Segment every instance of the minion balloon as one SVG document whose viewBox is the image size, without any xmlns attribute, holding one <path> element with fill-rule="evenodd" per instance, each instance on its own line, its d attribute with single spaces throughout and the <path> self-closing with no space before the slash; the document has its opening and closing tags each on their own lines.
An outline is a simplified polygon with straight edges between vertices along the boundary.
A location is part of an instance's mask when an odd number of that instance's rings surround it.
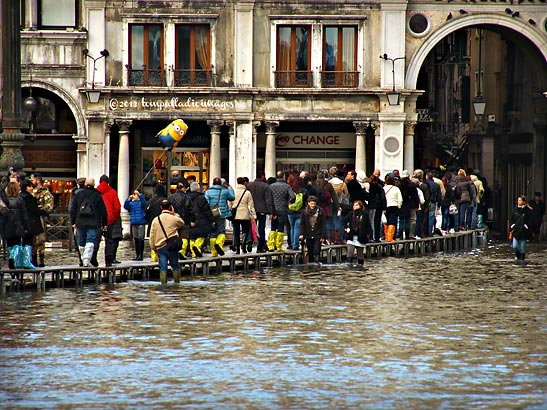
<svg viewBox="0 0 547 410">
<path fill-rule="evenodd" d="M 156 136 L 156 138 L 163 148 L 167 148 L 170 150 L 175 147 L 182 138 L 183 138 L 187 131 L 188 127 L 182 119 L 176 119 L 170 123 L 167 127 L 160 131 Z"/>
</svg>

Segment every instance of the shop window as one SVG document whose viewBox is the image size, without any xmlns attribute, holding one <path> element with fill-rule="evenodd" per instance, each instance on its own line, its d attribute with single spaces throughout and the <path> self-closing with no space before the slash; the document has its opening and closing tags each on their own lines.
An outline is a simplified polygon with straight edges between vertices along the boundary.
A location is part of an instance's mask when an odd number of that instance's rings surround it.
<svg viewBox="0 0 547 410">
<path fill-rule="evenodd" d="M 176 61 L 174 77 L 175 82 L 175 86 L 211 86 L 211 63 L 210 59 L 211 55 L 210 34 L 210 28 L 208 24 L 201 24 L 195 25 L 185 24 L 176 26 Z"/>
<path fill-rule="evenodd" d="M 168 151 L 152 148 L 142 148 L 142 172 L 145 177 L 143 183 L 146 193 L 152 194 L 152 186 L 158 183 L 165 184 L 170 183 L 170 191 L 174 191 L 179 180 L 184 177 L 194 176 L 198 182 L 200 182 L 204 188 L 208 186 L 209 151 L 206 149 L 195 148 L 189 149 L 176 148 L 172 151 Z"/>
<path fill-rule="evenodd" d="M 357 87 L 358 83 L 357 60 L 357 28 L 353 26 L 328 26 L 324 28 L 323 45 L 323 69 L 321 72 L 321 82 L 323 87 Z"/>
<path fill-rule="evenodd" d="M 60 28 L 65 29 L 68 27 L 77 28 L 77 14 L 78 10 L 77 6 L 78 2 L 77 0 L 38 0 L 39 27 L 43 29 L 53 29 Z"/>
<path fill-rule="evenodd" d="M 312 76 L 310 68 L 311 50 L 310 41 L 311 26 L 279 26 L 277 30 L 277 59 L 275 75 L 275 79 L 276 87 L 310 87 L 312 83 Z"/>
<path fill-rule="evenodd" d="M 163 66 L 163 29 L 162 25 L 151 25 L 134 24 L 129 26 L 129 36 L 130 50 L 129 63 L 126 67 L 128 71 L 128 82 L 130 86 L 141 85 L 150 86 L 163 86 L 165 77 Z"/>
</svg>

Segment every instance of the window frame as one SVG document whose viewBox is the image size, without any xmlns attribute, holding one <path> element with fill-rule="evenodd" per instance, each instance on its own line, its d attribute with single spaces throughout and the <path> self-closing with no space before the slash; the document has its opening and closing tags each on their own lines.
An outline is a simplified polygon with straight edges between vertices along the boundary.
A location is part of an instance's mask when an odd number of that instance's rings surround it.
<svg viewBox="0 0 547 410">
<path fill-rule="evenodd" d="M 165 40 L 165 26 L 161 23 L 130 23 L 128 26 L 128 63 L 126 67 L 128 70 L 128 81 L 129 85 L 156 86 L 161 86 L 165 85 L 165 52 L 164 48 Z M 148 62 L 150 51 L 148 45 L 149 31 L 150 27 L 159 27 L 160 31 L 160 43 L 159 47 L 160 51 L 160 68 L 158 69 L 148 67 L 147 64 L 142 64 L 147 68 L 133 68 L 133 57 L 132 53 L 133 45 L 133 28 L 139 26 L 143 26 L 143 42 L 142 46 L 143 52 L 143 61 Z M 137 83 L 133 83 L 131 72 L 142 71 L 142 82 Z M 159 71 L 159 83 L 151 83 L 150 74 Z"/>
<path fill-rule="evenodd" d="M 212 78 L 212 63 L 211 34 L 212 30 L 211 23 L 177 23 L 175 26 L 175 47 L 174 80 L 175 86 L 211 86 Z M 207 59 L 206 66 L 199 69 L 196 68 L 196 29 L 198 26 L 203 27 L 207 27 Z M 179 27 L 190 27 L 190 68 L 179 68 L 179 52 L 180 48 Z M 180 85 L 179 76 L 184 71 L 188 71 L 189 76 L 189 80 Z M 204 76 L 201 74 L 205 74 L 205 82 L 199 80 Z"/>
<path fill-rule="evenodd" d="M 37 0 L 37 14 L 38 18 L 37 25 L 39 29 L 46 30 L 56 30 L 70 28 L 77 29 L 79 26 L 79 0 L 72 0 L 74 7 L 74 24 L 70 25 L 53 25 L 43 24 L 42 19 L 44 6 L 43 3 L 45 1 L 52 1 L 50 0 Z M 25 9 L 23 1 L 22 3 L 22 10 L 21 17 L 24 23 L 24 11 Z"/>
<path fill-rule="evenodd" d="M 357 25 L 339 24 L 324 24 L 322 30 L 322 61 L 321 82 L 323 87 L 329 87 L 344 88 L 348 87 L 353 88 L 357 87 L 359 83 L 358 72 L 358 38 L 359 28 Z M 337 43 L 336 64 L 334 70 L 327 70 L 327 29 L 337 29 Z M 353 35 L 353 68 L 351 71 L 345 70 L 343 66 L 344 60 L 344 28 L 352 28 L 354 32 Z"/>
<path fill-rule="evenodd" d="M 312 86 L 312 35 L 313 25 L 311 24 L 280 24 L 276 26 L 276 63 L 275 67 L 276 87 L 303 87 L 308 88 Z M 297 41 L 297 29 L 307 28 L 307 56 L 308 66 L 306 70 L 297 70 L 298 50 L 296 45 Z M 281 50 L 280 31 L 285 28 L 291 28 L 290 45 L 290 53 L 289 70 L 281 70 L 281 58 L 282 54 Z"/>
</svg>

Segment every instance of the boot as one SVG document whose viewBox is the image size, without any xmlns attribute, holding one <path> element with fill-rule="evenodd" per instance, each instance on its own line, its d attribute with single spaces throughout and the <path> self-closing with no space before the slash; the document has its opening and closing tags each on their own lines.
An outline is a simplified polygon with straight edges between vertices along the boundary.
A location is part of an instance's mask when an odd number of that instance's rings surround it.
<svg viewBox="0 0 547 410">
<path fill-rule="evenodd" d="M 225 253 L 223 249 L 225 238 L 225 234 L 222 233 L 217 235 L 216 241 L 214 246 L 218 254 L 218 255 L 223 256 L 225 255 Z"/>
<path fill-rule="evenodd" d="M 86 242 L 85 247 L 84 246 L 82 255 L 83 265 L 85 267 L 90 267 L 91 265 L 91 259 L 93 255 L 94 246 L 94 242 Z"/>
<path fill-rule="evenodd" d="M 388 234 L 389 225 L 385 224 L 384 225 L 384 236 L 385 240 L 387 240 Z"/>
<path fill-rule="evenodd" d="M 358 259 L 357 263 L 360 265 L 363 265 L 364 267 L 364 259 Z"/>
<path fill-rule="evenodd" d="M 285 252 L 285 251 L 282 246 L 283 244 L 284 236 L 284 232 L 277 232 L 276 234 L 275 245 L 275 249 L 279 252 Z"/>
<path fill-rule="evenodd" d="M 218 253 L 215 246 L 216 244 L 216 238 L 210 238 L 210 244 L 211 256 L 215 257 L 218 256 Z"/>
<path fill-rule="evenodd" d="M 34 266 L 38 266 L 38 261 L 37 254 L 33 254 L 32 257 L 32 263 Z"/>
<path fill-rule="evenodd" d="M 334 237 L 333 244 L 338 245 L 339 243 L 340 232 L 338 231 L 334 231 Z"/>
<path fill-rule="evenodd" d="M 272 252 L 275 251 L 275 247 L 276 237 L 277 231 L 271 231 L 269 235 L 267 243 L 268 251 Z"/>
<path fill-rule="evenodd" d="M 79 266 L 84 266 L 83 259 L 84 249 L 86 249 L 82 246 L 80 246 L 78 247 L 79 253 Z"/>
<path fill-rule="evenodd" d="M 521 258 L 521 253 L 517 251 L 515 251 L 515 260 L 520 260 Z"/>
<path fill-rule="evenodd" d="M 38 265 L 36 266 L 41 267 L 45 267 L 44 258 L 44 254 L 42 253 L 40 254 L 38 254 Z"/>
<path fill-rule="evenodd" d="M 160 281 L 162 285 L 166 285 L 167 283 L 167 272 L 164 272 L 160 271 Z"/>
<path fill-rule="evenodd" d="M 235 254 L 240 254 L 241 246 L 239 237 L 234 237 L 233 240 L 233 244 L 232 249 Z M 244 252 L 246 252 L 245 249 Z"/>
<path fill-rule="evenodd" d="M 180 269 L 178 270 L 174 270 L 172 271 L 173 275 L 174 282 L 178 284 L 179 283 L 180 283 L 181 276 L 181 272 Z"/>
<path fill-rule="evenodd" d="M 395 225 L 388 225 L 388 230 L 386 236 L 386 241 L 388 242 L 392 242 L 394 241 L 395 229 Z"/>
<path fill-rule="evenodd" d="M 181 260 L 185 260 L 186 258 L 186 254 L 189 243 L 189 240 L 187 239 L 182 239 L 182 247 L 180 251 L 179 252 L 179 259 Z"/>
<path fill-rule="evenodd" d="M 143 260 L 144 246 L 144 239 L 135 239 L 136 254 L 136 258 L 133 259 L 137 261 L 141 261 Z"/>
<path fill-rule="evenodd" d="M 135 238 L 134 240 L 135 254 L 136 256 L 132 260 L 136 261 L 139 260 L 139 251 L 140 247 L 139 243 L 139 239 Z"/>
<path fill-rule="evenodd" d="M 525 259 L 525 253 L 521 253 L 520 256 L 520 260 L 524 261 Z"/>
</svg>

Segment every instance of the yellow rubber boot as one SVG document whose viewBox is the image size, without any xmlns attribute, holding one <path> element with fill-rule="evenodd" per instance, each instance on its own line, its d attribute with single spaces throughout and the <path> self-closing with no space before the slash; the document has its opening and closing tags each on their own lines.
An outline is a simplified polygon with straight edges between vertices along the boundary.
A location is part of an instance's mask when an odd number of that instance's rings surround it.
<svg viewBox="0 0 547 410">
<path fill-rule="evenodd" d="M 162 285 L 163 285 L 167 284 L 167 272 L 160 272 L 160 281 Z"/>
<path fill-rule="evenodd" d="M 285 251 L 282 246 L 283 244 L 284 236 L 284 232 L 276 232 L 276 236 L 275 245 L 277 251 L 280 252 L 285 252 Z"/>
<path fill-rule="evenodd" d="M 269 235 L 267 243 L 268 249 L 271 252 L 275 251 L 275 247 L 276 237 L 277 231 L 271 231 Z"/>
<path fill-rule="evenodd" d="M 216 239 L 215 248 L 219 256 L 224 256 L 225 253 L 223 249 L 225 238 L 225 234 L 221 234 L 223 233 L 219 234 L 218 234 Z"/>
<path fill-rule="evenodd" d="M 172 271 L 174 282 L 176 283 L 180 283 L 181 275 L 181 271 L 179 270 L 174 270 Z"/>
<path fill-rule="evenodd" d="M 182 247 L 180 251 L 179 252 L 183 259 L 186 259 L 186 254 L 189 243 L 189 240 L 187 239 L 182 239 Z"/>
<path fill-rule="evenodd" d="M 215 257 L 218 256 L 218 253 L 216 249 L 215 248 L 216 242 L 216 238 L 210 238 L 210 244 L 211 256 Z"/>
</svg>

